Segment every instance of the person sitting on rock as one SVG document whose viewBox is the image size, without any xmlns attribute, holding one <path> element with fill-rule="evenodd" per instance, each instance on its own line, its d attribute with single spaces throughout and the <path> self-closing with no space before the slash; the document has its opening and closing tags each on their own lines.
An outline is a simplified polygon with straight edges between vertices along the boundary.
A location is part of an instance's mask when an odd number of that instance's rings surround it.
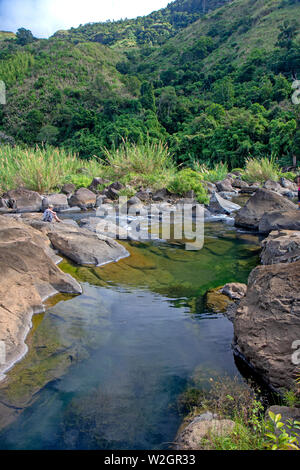
<svg viewBox="0 0 300 470">
<path fill-rule="evenodd" d="M 298 192 L 298 207 L 300 210 L 300 175 L 297 176 Z"/>
<path fill-rule="evenodd" d="M 43 218 L 42 220 L 45 222 L 49 222 L 49 223 L 53 222 L 53 218 L 56 222 L 62 222 L 57 216 L 56 212 L 54 212 L 54 208 L 53 205 L 49 205 L 48 208 L 49 209 L 46 209 L 44 213 Z"/>
</svg>

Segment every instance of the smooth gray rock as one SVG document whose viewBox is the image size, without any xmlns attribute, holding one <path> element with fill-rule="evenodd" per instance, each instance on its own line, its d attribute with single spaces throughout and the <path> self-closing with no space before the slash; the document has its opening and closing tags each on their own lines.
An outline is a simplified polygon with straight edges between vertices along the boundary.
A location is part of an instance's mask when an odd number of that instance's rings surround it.
<svg viewBox="0 0 300 470">
<path fill-rule="evenodd" d="M 239 210 L 241 207 L 238 205 L 227 200 L 226 200 L 216 193 L 214 193 L 211 197 L 209 205 L 208 204 L 208 209 L 211 213 L 216 214 L 226 214 L 228 215 L 235 211 Z"/>
<path fill-rule="evenodd" d="M 129 254 L 125 248 L 114 240 L 106 236 L 99 233 L 95 234 L 86 229 L 73 227 L 61 226 L 64 224 L 56 224 L 53 230 L 48 233 L 48 236 L 53 246 L 61 253 L 80 265 L 101 265 L 116 261 L 122 258 L 129 256 Z"/>
</svg>

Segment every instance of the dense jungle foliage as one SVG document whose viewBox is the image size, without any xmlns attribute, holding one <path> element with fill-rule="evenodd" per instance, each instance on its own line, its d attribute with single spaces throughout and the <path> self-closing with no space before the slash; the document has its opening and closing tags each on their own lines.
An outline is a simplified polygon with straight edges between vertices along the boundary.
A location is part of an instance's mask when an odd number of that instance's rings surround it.
<svg viewBox="0 0 300 470">
<path fill-rule="evenodd" d="M 300 106 L 292 103 L 292 84 L 300 73 L 300 0 L 177 0 L 164 9 L 134 20 L 89 24 L 57 33 L 49 39 L 35 39 L 29 31 L 20 29 L 16 35 L 0 33 L 0 79 L 5 82 L 7 91 L 7 104 L 0 107 L 0 142 L 34 146 L 43 143 L 54 145 L 79 154 L 81 158 L 87 159 L 95 155 L 105 159 L 105 149 L 117 148 L 124 139 L 132 143 L 155 142 L 163 141 L 167 144 L 177 163 L 188 165 L 226 163 L 229 168 L 242 167 L 248 158 L 273 157 L 285 165 L 292 165 L 292 155 L 300 155 Z"/>
</svg>

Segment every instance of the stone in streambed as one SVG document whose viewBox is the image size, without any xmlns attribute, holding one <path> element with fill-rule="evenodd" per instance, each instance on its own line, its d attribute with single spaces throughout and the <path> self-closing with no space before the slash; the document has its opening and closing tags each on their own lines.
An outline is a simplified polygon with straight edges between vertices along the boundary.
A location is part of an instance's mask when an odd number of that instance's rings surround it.
<svg viewBox="0 0 300 470">
<path fill-rule="evenodd" d="M 208 209 L 211 213 L 216 214 L 224 214 L 228 215 L 235 211 L 239 210 L 241 207 L 237 204 L 231 202 L 222 198 L 219 194 L 215 193 L 211 196 L 210 202 L 208 206 Z"/>
<path fill-rule="evenodd" d="M 300 230 L 300 211 L 295 204 L 293 204 L 294 208 L 291 210 L 278 210 L 265 213 L 262 217 L 259 222 L 259 233 L 268 233 L 275 230 Z"/>
<path fill-rule="evenodd" d="M 235 347 L 236 354 L 242 358 L 255 369 L 258 374 L 271 386 L 276 389 L 293 387 L 298 366 L 292 362 L 293 343 L 300 339 L 300 261 L 291 263 L 282 263 L 271 265 L 259 266 L 252 271 L 249 277 L 247 292 L 246 296 L 242 299 L 236 313 L 234 321 Z"/>
<path fill-rule="evenodd" d="M 235 218 L 235 226 L 256 230 L 259 229 L 260 222 L 264 214 L 274 211 L 284 211 L 295 210 L 297 206 L 282 196 L 272 191 L 265 189 L 257 189 L 254 195 L 250 197 L 245 206 L 236 213 Z"/>
<path fill-rule="evenodd" d="M 266 239 L 262 243 L 263 249 L 261 255 L 261 260 L 262 264 L 267 265 L 275 264 L 280 263 L 291 263 L 300 260 L 300 231 L 279 230 L 281 231 L 272 231 Z"/>
<path fill-rule="evenodd" d="M 86 188 L 79 188 L 69 200 L 69 204 L 71 207 L 76 206 L 90 208 L 94 207 L 96 203 L 96 194 Z"/>
</svg>

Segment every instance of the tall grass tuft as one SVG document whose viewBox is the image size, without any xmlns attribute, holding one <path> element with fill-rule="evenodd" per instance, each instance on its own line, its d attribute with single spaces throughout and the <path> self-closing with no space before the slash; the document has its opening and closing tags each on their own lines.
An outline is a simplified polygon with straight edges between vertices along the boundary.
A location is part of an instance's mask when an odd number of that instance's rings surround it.
<svg viewBox="0 0 300 470">
<path fill-rule="evenodd" d="M 193 165 L 193 169 L 199 173 L 202 180 L 214 183 L 221 180 L 225 179 L 229 171 L 226 162 L 225 164 L 221 163 L 217 163 L 213 169 L 211 169 L 205 164 L 199 164 L 199 162 L 194 162 Z"/>
<path fill-rule="evenodd" d="M 155 143 L 147 141 L 146 143 L 140 144 L 133 144 L 123 140 L 123 144 L 119 148 L 110 150 L 104 149 L 105 157 L 107 163 L 117 177 L 121 177 L 129 173 L 134 173 L 151 174 L 175 168 L 172 158 L 167 146 L 161 142 Z"/>
<path fill-rule="evenodd" d="M 0 191 L 3 192 L 20 186 L 40 192 L 45 192 L 56 188 L 61 184 L 63 184 L 69 175 L 75 173 L 78 168 L 82 165 L 75 155 L 69 154 L 64 149 L 50 148 L 23 149 L 19 147 L 0 146 Z"/>
<path fill-rule="evenodd" d="M 277 163 L 273 157 L 269 159 L 266 157 L 261 159 L 251 158 L 247 158 L 245 169 L 243 175 L 243 179 L 248 182 L 257 182 L 262 183 L 268 180 L 278 181 L 280 174 L 280 169 Z"/>
</svg>

